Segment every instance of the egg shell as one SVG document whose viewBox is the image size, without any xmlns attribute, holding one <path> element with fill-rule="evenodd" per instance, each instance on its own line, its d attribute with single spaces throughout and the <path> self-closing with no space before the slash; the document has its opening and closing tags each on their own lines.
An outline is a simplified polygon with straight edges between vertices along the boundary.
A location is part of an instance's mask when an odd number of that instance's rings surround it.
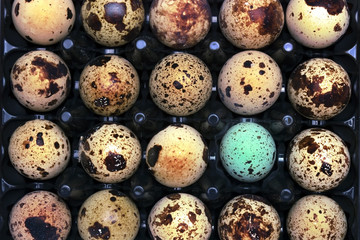
<svg viewBox="0 0 360 240">
<path fill-rule="evenodd" d="M 282 74 L 280 69 L 276 62 L 268 55 L 262 52 L 255 50 L 249 50 L 245 51 L 242 51 L 234 55 L 223 65 L 218 78 L 218 91 L 221 100 L 227 108 L 237 114 L 244 115 L 254 115 L 263 112 L 272 106 L 278 98 L 280 94 L 282 86 Z"/>
<path fill-rule="evenodd" d="M 166 186 L 171 187 L 186 187 L 196 182 L 206 170 L 208 158 L 208 148 L 200 133 L 194 128 L 184 124 L 174 124 L 167 127 L 154 135 L 148 144 L 146 151 L 146 163 L 157 181 Z"/>
<path fill-rule="evenodd" d="M 53 178 L 60 174 L 66 167 L 70 159 L 70 144 L 68 138 L 60 127 L 54 123 L 48 120 L 34 119 L 36 120 L 29 120 L 15 130 L 11 136 L 8 149 L 10 160 L 15 169 L 25 177 L 36 180 L 44 180 Z"/>
<path fill-rule="evenodd" d="M 296 111 L 307 118 L 317 120 L 327 120 L 339 114 L 344 110 L 351 98 L 351 82 L 348 74 L 343 67 L 332 60 L 327 58 L 313 58 L 298 65 L 291 74 L 287 85 L 287 89 L 289 100 Z"/>
<path fill-rule="evenodd" d="M 9 226 L 10 232 L 14 240 L 33 239 L 54 239 L 65 240 L 69 234 L 72 222 L 70 211 L 65 202 L 54 193 L 42 190 L 30 192 L 23 196 L 12 208 L 9 217 Z"/>
<path fill-rule="evenodd" d="M 138 97 L 140 90 L 140 82 L 138 74 L 133 65 L 127 59 L 114 55 L 101 55 L 91 60 L 84 68 L 80 76 L 79 87 L 80 96 L 85 105 L 95 113 L 102 116 L 121 115 L 132 107 L 135 103 Z"/>
<path fill-rule="evenodd" d="M 336 201 L 324 195 L 309 195 L 300 199 L 293 205 L 288 214 L 286 222 L 288 234 L 291 240 L 312 239 L 336 239 L 340 240 L 345 239 L 347 230 L 347 221 L 346 216 L 343 210 Z"/>
<path fill-rule="evenodd" d="M 141 146 L 137 137 L 131 130 L 124 126 L 116 123 L 111 124 L 103 123 L 91 129 L 87 134 L 80 137 L 79 150 L 79 159 L 84 169 L 90 176 L 98 181 L 108 183 L 116 183 L 124 181 L 133 175 L 137 169 L 140 163 L 142 155 Z"/>
<path fill-rule="evenodd" d="M 227 202 L 221 211 L 218 220 L 218 233 L 220 240 L 256 239 L 276 240 L 280 238 L 281 225 L 280 218 L 276 210 L 267 200 L 262 197 L 255 195 L 246 194 L 237 196 Z"/>
<path fill-rule="evenodd" d="M 148 222 L 149 230 L 154 240 L 155 239 L 177 239 L 190 240 L 194 239 L 201 240 L 205 240 L 209 239 L 212 231 L 211 217 L 210 212 L 206 206 L 201 200 L 194 196 L 186 193 L 173 193 L 161 198 L 152 208 L 148 217 Z"/>
<path fill-rule="evenodd" d="M 93 194 L 86 199 L 79 210 L 77 221 L 77 225 L 80 236 L 85 240 L 106 239 L 111 239 L 132 240 L 136 237 L 140 227 L 140 214 L 138 209 L 134 202 L 122 192 L 114 189 L 107 189 L 105 190 L 101 190 Z"/>
<path fill-rule="evenodd" d="M 145 19 L 145 11 L 142 0 L 88 0 L 82 2 L 81 13 L 81 18 L 84 29 L 96 42 L 104 46 L 111 47 L 116 47 L 124 45 L 137 37 L 141 31 L 143 23 Z"/>
<path fill-rule="evenodd" d="M 290 0 L 286 10 L 286 22 L 288 30 L 294 39 L 303 45 L 307 47 L 316 49 L 329 47 L 341 38 L 345 33 L 349 25 L 350 17 L 348 6 L 346 0 L 338 0 L 334 1 L 322 0 L 315 1 L 305 0 Z"/>
<path fill-rule="evenodd" d="M 211 95 L 212 91 L 212 76 L 210 71 L 206 64 L 200 59 L 192 54 L 184 53 L 174 53 L 165 57 L 158 63 L 157 63 L 150 76 L 149 85 L 149 90 L 153 101 L 160 109 L 171 115 L 178 116 L 187 116 L 195 113 L 204 107 Z"/>
<path fill-rule="evenodd" d="M 255 182 L 264 178 L 271 170 L 275 162 L 276 156 L 276 145 L 270 133 L 262 126 L 256 123 L 248 122 L 243 122 L 234 125 L 229 129 L 227 131 L 223 137 L 220 144 L 220 157 L 222 164 L 227 172 L 234 178 L 240 181 L 249 182 Z"/>
<path fill-rule="evenodd" d="M 345 179 L 350 169 L 351 162 L 349 152 L 347 146 L 339 136 L 329 130 L 321 128 L 310 128 L 304 130 L 294 137 L 289 145 L 287 155 L 287 163 L 290 175 L 300 186 L 310 191 L 321 192 L 335 188 Z"/>
<path fill-rule="evenodd" d="M 23 54 L 14 64 L 11 71 L 11 88 L 14 95 L 19 102 L 28 109 L 39 112 L 47 112 L 55 109 L 64 102 L 70 92 L 71 86 L 71 77 L 70 72 L 65 62 L 56 54 L 50 51 L 44 50 L 35 50 Z"/>
<path fill-rule="evenodd" d="M 275 41 L 282 31 L 284 24 L 284 11 L 279 0 L 225 0 L 221 6 L 219 16 L 219 26 L 224 36 L 235 46 L 244 49 L 258 49 L 266 47 Z"/>
<path fill-rule="evenodd" d="M 185 49 L 193 47 L 205 38 L 211 27 L 211 18 L 212 16 L 210 6 L 206 0 L 184 0 L 180 1 L 168 0 L 156 0 L 152 2 L 150 9 L 149 18 L 151 30 L 160 42 L 169 47 L 176 49 Z"/>
<path fill-rule="evenodd" d="M 75 8 L 72 0 L 15 0 L 12 5 L 12 19 L 15 27 L 19 34 L 28 41 L 36 44 L 45 45 L 51 45 L 57 43 L 68 35 L 71 31 L 75 22 L 76 14 Z"/>
</svg>

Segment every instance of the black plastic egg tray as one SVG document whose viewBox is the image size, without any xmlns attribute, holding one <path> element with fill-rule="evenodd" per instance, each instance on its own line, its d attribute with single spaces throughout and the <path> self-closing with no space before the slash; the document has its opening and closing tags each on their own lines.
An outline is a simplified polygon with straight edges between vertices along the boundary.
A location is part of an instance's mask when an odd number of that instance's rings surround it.
<svg viewBox="0 0 360 240">
<path fill-rule="evenodd" d="M 159 43 L 149 27 L 149 11 L 151 0 L 143 0 L 146 12 L 146 20 L 138 37 L 124 46 L 113 48 L 107 48 L 97 44 L 87 36 L 82 26 L 79 13 L 82 1 L 74 1 L 77 12 L 77 18 L 73 29 L 69 36 L 61 42 L 51 46 L 39 46 L 26 41 L 17 33 L 11 18 L 11 10 L 12 0 L 1 0 L 0 65 L 0 108 L 1 123 L 0 154 L 0 240 L 12 239 L 8 226 L 9 213 L 12 207 L 24 194 L 36 190 L 47 190 L 56 193 L 65 200 L 71 210 L 73 221 L 69 239 L 81 239 L 77 230 L 76 220 L 80 206 L 89 195 L 99 190 L 111 188 L 119 189 L 132 198 L 138 207 L 141 215 L 141 224 L 137 239 L 150 239 L 147 218 L 152 206 L 165 195 L 176 192 L 186 192 L 197 196 L 207 205 L 212 215 L 213 231 L 210 239 L 218 239 L 217 228 L 217 221 L 221 208 L 232 198 L 240 194 L 248 193 L 263 196 L 273 204 L 279 213 L 282 222 L 281 239 L 288 239 L 285 222 L 288 211 L 294 202 L 301 197 L 312 193 L 301 188 L 291 178 L 286 167 L 286 153 L 290 140 L 302 130 L 313 127 L 326 128 L 338 134 L 348 146 L 351 156 L 351 169 L 346 179 L 336 188 L 323 193 L 338 202 L 345 212 L 348 223 L 347 239 L 360 239 L 359 170 L 359 123 L 359 64 L 360 25 L 358 18 L 358 0 L 349 0 L 348 5 L 351 12 L 351 23 L 345 35 L 331 47 L 316 50 L 303 47 L 292 39 L 285 25 L 280 37 L 271 45 L 261 50 L 275 59 L 281 68 L 284 80 L 281 94 L 277 101 L 271 108 L 260 114 L 252 116 L 243 116 L 232 113 L 222 104 L 216 88 L 218 75 L 225 61 L 241 50 L 231 45 L 221 33 L 217 19 L 222 0 L 209 0 L 213 17 L 211 28 L 205 39 L 194 47 L 183 51 L 199 56 L 208 66 L 213 76 L 213 90 L 212 95 L 206 106 L 195 114 L 185 117 L 174 117 L 163 112 L 152 102 L 148 87 L 149 76 L 156 63 L 163 57 L 176 51 Z M 287 80 L 292 70 L 300 63 L 314 57 L 327 57 L 342 65 L 349 75 L 352 83 L 352 94 L 350 102 L 343 112 L 330 120 L 322 121 L 309 120 L 297 114 L 291 106 L 286 91 Z M 184 123 L 194 127 L 202 134 L 209 148 L 208 167 L 201 179 L 191 186 L 184 188 L 168 188 L 157 183 L 147 168 L 145 161 L 145 149 L 151 138 L 160 130 L 173 123 Z M 116 184 L 107 184 L 98 182 L 90 178 L 84 171 L 78 161 L 78 145 L 80 136 L 97 124 L 104 122 L 117 122 L 130 128 L 139 138 L 142 146 L 143 156 L 140 167 L 130 179 Z M 42 181 L 36 181 L 28 179 L 19 174 L 10 163 L 8 152 L 9 139 L 16 128 L 25 122 L 34 119 L 46 119 L 57 123 L 65 132 L 71 143 L 71 161 L 64 172 L 54 179 Z M 72 80 L 71 92 L 63 104 L 54 111 L 43 113 L 34 112 L 23 107 L 15 98 L 10 87 L 10 72 L 15 61 L 26 52 L 38 49 L 45 49 L 55 52 L 66 61 L 71 72 Z M 79 78 L 84 65 L 93 58 L 103 54 L 116 54 L 128 59 L 136 68 L 141 80 L 140 95 L 132 108 L 120 116 L 104 117 L 95 114 L 86 108 L 79 95 Z M 222 167 L 219 156 L 219 146 L 224 133 L 237 122 L 257 122 L 270 131 L 276 143 L 277 149 L 277 160 L 272 170 L 263 180 L 253 183 L 244 183 L 231 178 Z M 285 11 L 289 0 L 281 0 Z"/>
</svg>

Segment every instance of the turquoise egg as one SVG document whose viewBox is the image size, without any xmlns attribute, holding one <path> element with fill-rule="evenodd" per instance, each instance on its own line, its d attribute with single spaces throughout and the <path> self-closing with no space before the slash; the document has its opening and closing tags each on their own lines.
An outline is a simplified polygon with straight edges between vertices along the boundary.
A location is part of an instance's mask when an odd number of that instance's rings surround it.
<svg viewBox="0 0 360 240">
<path fill-rule="evenodd" d="M 248 122 L 242 122 L 231 127 L 225 134 L 220 143 L 220 159 L 225 169 L 231 176 L 240 181 L 247 182 L 255 182 L 264 178 L 271 170 L 274 164 L 276 156 L 276 144 L 270 133 L 262 126 L 256 123 Z"/>
</svg>

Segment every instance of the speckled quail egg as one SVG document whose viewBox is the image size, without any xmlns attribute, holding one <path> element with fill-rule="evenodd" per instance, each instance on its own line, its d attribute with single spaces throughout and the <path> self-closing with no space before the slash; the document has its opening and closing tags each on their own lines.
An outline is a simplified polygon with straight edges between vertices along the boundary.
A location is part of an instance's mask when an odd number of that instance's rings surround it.
<svg viewBox="0 0 360 240">
<path fill-rule="evenodd" d="M 186 193 L 173 193 L 162 198 L 154 205 L 149 214 L 148 219 L 148 226 L 153 239 L 177 239 L 190 240 L 194 239 L 201 240 L 205 240 L 209 239 L 212 231 L 211 216 L 208 209 L 201 200 L 194 196 Z"/>
<path fill-rule="evenodd" d="M 145 12 L 142 0 L 86 0 L 82 2 L 81 13 L 81 17 L 83 26 L 86 32 L 98 43 L 104 46 L 115 47 L 123 45 L 131 41 L 138 36 L 142 28 L 142 25 L 145 19 Z"/>
<path fill-rule="evenodd" d="M 157 181 L 166 186 L 171 187 L 186 187 L 196 182 L 206 170 L 208 158 L 208 148 L 201 135 L 196 129 L 188 125 L 182 124 L 174 124 L 167 127 L 154 135 L 148 144 L 146 151 L 146 163 Z"/>
<path fill-rule="evenodd" d="M 220 159 L 225 169 L 231 176 L 240 181 L 249 182 L 255 182 L 264 178 L 271 170 L 275 162 L 276 154 L 276 147 L 275 142 L 270 133 L 262 126 L 256 123 L 248 122 L 242 122 L 232 126 L 225 134 L 222 139 L 220 145 Z"/>
<path fill-rule="evenodd" d="M 138 209 L 134 202 L 122 192 L 114 189 L 105 189 L 107 190 L 102 190 L 95 193 L 85 200 L 79 211 L 77 222 L 78 231 L 83 240 L 110 239 L 132 240 L 136 237 L 140 227 L 140 214 Z"/>
<path fill-rule="evenodd" d="M 195 113 L 205 106 L 211 95 L 212 89 L 212 78 L 210 70 L 202 60 L 192 54 L 184 53 L 174 53 L 165 57 L 158 63 L 157 63 L 150 76 L 149 85 L 149 90 L 153 101 L 160 109 L 171 115 L 180 116 L 187 116 Z"/>
<path fill-rule="evenodd" d="M 86 106 L 95 113 L 103 116 L 120 115 L 130 109 L 135 103 L 138 97 L 140 89 L 140 81 L 136 70 L 130 62 L 124 58 L 114 55 L 101 55 L 90 61 L 84 68 L 80 76 L 79 87 L 80 96 Z"/>
<path fill-rule="evenodd" d="M 60 127 L 54 123 L 48 120 L 34 119 L 36 120 L 29 120 L 15 130 L 11 136 L 8 149 L 10 161 L 17 171 L 27 178 L 38 180 L 45 180 L 55 177 L 65 169 L 70 159 L 70 144 L 68 138 Z"/>
<path fill-rule="evenodd" d="M 262 52 L 254 50 L 248 50 L 237 53 L 233 56 L 225 63 L 220 72 L 218 80 L 218 90 L 221 100 L 227 108 L 235 113 L 243 115 L 252 115 L 260 113 L 271 107 L 277 100 L 280 94 L 282 86 L 282 74 L 280 69 L 276 62 L 268 55 Z"/>
<path fill-rule="evenodd" d="M 79 150 L 79 160 L 87 173 L 96 180 L 107 183 L 117 183 L 125 180 L 132 176 L 137 169 L 140 163 L 142 155 L 141 146 L 137 137 L 131 130 L 124 126 L 116 123 L 111 124 L 103 123 L 92 128 L 87 134 L 80 137 Z"/>
<path fill-rule="evenodd" d="M 288 234 L 291 240 L 314 239 L 335 239 L 340 240 L 345 239 L 347 230 L 347 221 L 345 213 L 338 203 L 329 197 L 322 195 L 309 195 L 300 199 L 293 205 L 288 214 L 286 223 Z"/>
<path fill-rule="evenodd" d="M 15 27 L 19 34 L 28 41 L 36 44 L 45 45 L 51 45 L 57 43 L 68 35 L 72 30 L 75 20 L 76 11 L 72 0 L 14 0 L 12 7 L 12 19 Z"/>
<path fill-rule="evenodd" d="M 211 15 L 212 17 L 210 6 L 206 0 L 185 0 L 181 1 L 167 0 L 157 0 L 152 2 L 150 9 L 149 18 L 151 30 L 160 42 L 169 47 L 176 49 L 185 49 L 193 47 L 205 38 L 210 29 L 211 23 Z"/>
<path fill-rule="evenodd" d="M 306 47 L 315 48 L 324 48 L 333 44 L 344 35 L 349 25 L 350 17 L 348 6 L 346 0 L 334 0 L 336 1 L 320 0 L 316 1 L 310 0 L 290 0 L 286 10 L 286 23 L 289 31 L 293 38 Z"/>
<path fill-rule="evenodd" d="M 321 192 L 335 188 L 345 179 L 350 169 L 350 155 L 347 146 L 341 138 L 330 130 L 319 128 L 311 128 L 302 131 L 292 139 L 289 145 L 287 156 L 287 162 L 290 175 L 300 186 L 310 191 Z"/>
<path fill-rule="evenodd" d="M 13 65 L 11 73 L 11 88 L 13 93 L 16 98 L 22 105 L 31 110 L 41 112 L 47 112 L 56 108 L 64 102 L 70 91 L 71 87 L 71 76 L 68 68 L 65 62 L 56 54 L 50 51 L 44 50 L 35 50 L 26 53 L 19 58 Z"/>
<path fill-rule="evenodd" d="M 220 8 L 219 19 L 219 25 L 223 34 L 234 46 L 245 49 L 259 49 L 268 46 L 276 40 L 282 31 L 284 24 L 284 11 L 279 0 L 225 0 Z"/>
<path fill-rule="evenodd" d="M 259 239 L 276 240 L 280 238 L 281 225 L 280 218 L 276 210 L 267 200 L 262 197 L 255 195 L 246 194 L 237 196 L 230 200 L 222 209 L 218 219 L 218 234 L 221 240 L 255 239 Z"/>
<path fill-rule="evenodd" d="M 14 240 L 33 239 L 52 239 L 65 240 L 69 234 L 72 222 L 70 211 L 65 202 L 59 198 L 55 193 L 42 190 L 30 192 L 25 195 L 13 206 L 9 216 L 9 226 L 10 232 Z"/>
<path fill-rule="evenodd" d="M 304 62 L 297 66 L 291 74 L 289 78 L 287 89 L 289 100 L 296 111 L 307 118 L 317 120 L 327 120 L 341 113 L 347 105 L 351 96 L 351 82 L 348 74 L 342 66 L 330 59 L 324 58 L 314 58 Z"/>
</svg>

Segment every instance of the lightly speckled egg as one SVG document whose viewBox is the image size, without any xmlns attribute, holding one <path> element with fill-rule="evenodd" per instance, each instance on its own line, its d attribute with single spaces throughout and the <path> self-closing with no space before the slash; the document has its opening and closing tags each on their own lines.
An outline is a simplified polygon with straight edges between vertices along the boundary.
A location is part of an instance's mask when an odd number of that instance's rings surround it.
<svg viewBox="0 0 360 240">
<path fill-rule="evenodd" d="M 138 97 L 140 90 L 140 80 L 137 72 L 133 65 L 126 59 L 115 55 L 101 55 L 91 60 L 84 68 L 80 76 L 79 87 L 80 96 L 85 105 L 95 113 L 103 116 L 120 115 L 130 109 L 135 103 Z"/>
<path fill-rule="evenodd" d="M 124 126 L 116 123 L 102 123 L 92 128 L 87 134 L 80 137 L 79 150 L 79 159 L 85 171 L 92 177 L 100 182 L 111 183 L 117 183 L 125 180 L 132 176 L 137 169 L 140 163 L 142 155 L 141 146 L 137 137 L 131 130 Z"/>
<path fill-rule="evenodd" d="M 205 240 L 209 239 L 212 231 L 211 217 L 210 212 L 206 206 L 201 200 L 194 196 L 186 193 L 173 193 L 161 198 L 152 208 L 148 217 L 148 226 L 153 239 L 173 239 L 194 240 L 192 239 L 201 240 Z"/>
<path fill-rule="evenodd" d="M 307 118 L 317 120 L 327 120 L 339 114 L 344 110 L 351 98 L 351 82 L 348 74 L 342 66 L 330 59 L 324 58 L 313 58 L 298 65 L 290 75 L 287 87 L 288 96 L 291 103 L 297 112 Z"/>
<path fill-rule="evenodd" d="M 210 29 L 211 23 L 211 15 L 212 17 L 210 6 L 206 0 L 184 0 L 180 1 L 168 0 L 156 0 L 152 2 L 150 9 L 149 18 L 151 30 L 160 42 L 169 47 L 176 49 L 186 49 L 194 46 L 205 38 Z"/>
<path fill-rule="evenodd" d="M 154 135 L 148 144 L 146 151 L 146 163 L 157 181 L 166 186 L 175 188 L 182 187 L 186 187 L 196 182 L 206 170 L 208 158 L 208 148 L 200 133 L 192 127 L 184 124 L 174 124 L 167 127 Z"/>
<path fill-rule="evenodd" d="M 316 49 L 329 47 L 344 35 L 349 25 L 350 17 L 348 6 L 346 0 L 333 0 L 335 1 L 321 0 L 314 1 L 310 0 L 291 0 L 288 5 L 286 11 L 286 22 L 288 30 L 294 39 L 303 45 L 310 48 L 316 48 Z"/>
<path fill-rule="evenodd" d="M 13 206 L 9 216 L 9 226 L 10 232 L 14 240 L 33 239 L 52 239 L 65 240 L 70 233 L 72 221 L 71 217 L 71 213 L 65 202 L 52 192 L 42 190 L 40 191 L 36 191 L 30 192 L 25 195 Z"/>
<path fill-rule="evenodd" d="M 347 147 L 341 138 L 330 130 L 319 128 L 311 128 L 302 131 L 292 139 L 289 145 L 287 156 L 287 163 L 290 175 L 300 186 L 310 191 L 321 192 L 336 188 L 346 177 L 350 169 L 350 155 Z"/>
<path fill-rule="evenodd" d="M 219 26 L 224 36 L 235 46 L 244 49 L 259 49 L 268 46 L 276 40 L 282 31 L 284 24 L 284 11 L 279 0 L 225 0 L 220 8 L 219 19 Z"/>
<path fill-rule="evenodd" d="M 221 240 L 255 239 L 276 240 L 280 238 L 281 225 L 280 218 L 276 210 L 265 198 L 255 195 L 246 194 L 237 196 L 230 200 L 222 209 L 218 219 L 218 233 Z"/>
<path fill-rule="evenodd" d="M 79 210 L 77 225 L 79 233 L 83 240 L 110 239 L 132 240 L 136 238 L 138 232 L 140 227 L 140 214 L 138 209 L 134 202 L 122 192 L 114 189 L 107 189 L 96 192 L 86 199 Z"/>
<path fill-rule="evenodd" d="M 149 85 L 149 89 L 151 97 L 155 104 L 162 110 L 171 115 L 178 116 L 187 116 L 195 113 L 205 106 L 211 95 L 212 91 L 212 76 L 210 71 L 206 64 L 200 59 L 192 54 L 184 53 L 174 53 L 165 57 L 158 63 L 157 63 L 150 76 Z"/>
<path fill-rule="evenodd" d="M 44 50 L 35 50 L 23 54 L 14 64 L 11 71 L 11 88 L 13 93 L 16 98 L 22 105 L 31 110 L 41 112 L 47 112 L 56 108 L 64 102 L 70 91 L 71 87 L 71 77 L 70 72 L 65 62 L 56 54 L 50 51 Z"/>
<path fill-rule="evenodd" d="M 264 178 L 271 170 L 275 162 L 276 154 L 276 145 L 270 133 L 262 126 L 256 123 L 248 122 L 242 122 L 232 126 L 225 134 L 220 143 L 220 159 L 225 169 L 231 176 L 240 181 L 249 182 L 255 182 Z"/>
<path fill-rule="evenodd" d="M 289 236 L 291 240 L 314 239 L 335 239 L 340 240 L 345 239 L 347 230 L 347 221 L 345 213 L 338 203 L 332 199 L 324 195 L 309 195 L 300 199 L 293 205 L 288 214 L 286 222 L 287 230 Z"/>
<path fill-rule="evenodd" d="M 142 28 L 142 25 L 145 19 L 145 12 L 142 0 L 85 0 L 82 5 L 81 10 L 81 17 L 83 26 L 86 32 L 98 43 L 104 46 L 111 47 L 116 47 L 124 45 L 138 36 Z"/>
<path fill-rule="evenodd" d="M 254 115 L 263 112 L 272 106 L 278 98 L 280 94 L 282 86 L 282 74 L 280 69 L 276 62 L 268 55 L 262 52 L 254 50 L 248 50 L 237 53 L 233 56 L 225 63 L 220 72 L 218 79 L 218 90 L 221 100 L 227 108 L 237 114 L 244 115 Z"/>
<path fill-rule="evenodd" d="M 75 22 L 76 14 L 75 8 L 72 0 L 14 0 L 12 7 L 12 18 L 15 28 L 22 37 L 28 41 L 36 44 L 45 45 L 51 45 L 57 43 L 68 35 L 71 31 Z"/>
<path fill-rule="evenodd" d="M 16 170 L 24 176 L 31 179 L 40 180 L 44 180 L 53 178 L 61 173 L 66 167 L 70 159 L 70 144 L 68 138 L 60 127 L 54 123 L 48 120 L 34 119 L 36 120 L 29 120 L 15 130 L 11 136 L 8 149 L 10 161 Z"/>
</svg>

